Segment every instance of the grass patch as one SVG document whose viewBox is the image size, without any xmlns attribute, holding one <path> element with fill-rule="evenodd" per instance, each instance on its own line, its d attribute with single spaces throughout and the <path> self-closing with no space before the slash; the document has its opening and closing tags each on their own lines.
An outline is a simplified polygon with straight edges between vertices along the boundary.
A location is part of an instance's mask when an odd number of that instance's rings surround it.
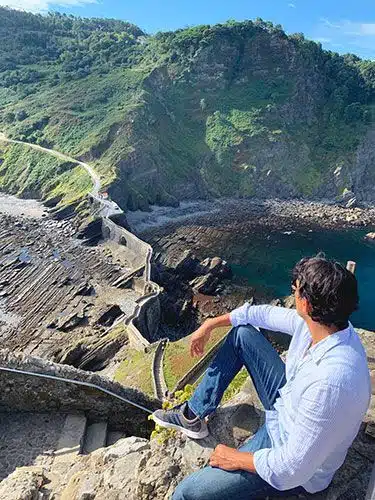
<svg viewBox="0 0 375 500">
<path fill-rule="evenodd" d="M 114 375 L 114 380 L 122 385 L 138 389 L 151 396 L 154 396 L 152 382 L 152 374 L 151 376 L 152 362 L 155 348 L 146 353 L 132 349 L 127 350 L 127 358 L 121 362 Z"/>
<path fill-rule="evenodd" d="M 190 343 L 191 335 L 190 335 L 178 341 L 169 343 L 164 355 L 164 373 L 166 382 L 168 389 L 172 390 L 175 386 L 179 379 L 185 375 L 201 358 L 192 358 L 190 355 Z M 219 341 L 226 335 L 229 330 L 229 327 L 222 327 L 214 330 L 208 343 L 205 350 L 206 353 Z"/>
<path fill-rule="evenodd" d="M 249 375 L 249 374 L 246 369 L 247 368 L 242 368 L 229 385 L 224 394 L 222 399 L 221 404 L 225 403 L 235 396 L 235 395 L 239 393 L 242 387 L 246 381 Z"/>
<path fill-rule="evenodd" d="M 3 161 L 0 167 L 0 190 L 26 198 L 30 197 L 44 199 L 56 196 L 61 196 L 60 207 L 83 198 L 92 188 L 92 180 L 88 173 L 81 167 L 65 161 L 43 152 L 37 151 L 26 146 L 18 144 L 5 146 L 2 155 Z"/>
</svg>

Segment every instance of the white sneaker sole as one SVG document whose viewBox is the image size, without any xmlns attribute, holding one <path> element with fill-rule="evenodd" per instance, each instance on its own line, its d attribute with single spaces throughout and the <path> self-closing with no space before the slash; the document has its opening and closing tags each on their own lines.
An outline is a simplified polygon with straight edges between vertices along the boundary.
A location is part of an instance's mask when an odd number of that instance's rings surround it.
<svg viewBox="0 0 375 500">
<path fill-rule="evenodd" d="M 207 427 L 208 426 L 203 426 L 203 429 L 199 432 L 195 432 L 178 425 L 174 424 L 167 423 L 157 417 L 153 415 L 153 418 L 154 422 L 162 427 L 174 429 L 181 431 L 182 433 L 186 435 L 190 438 L 198 440 L 203 439 L 209 436 L 209 431 Z"/>
</svg>

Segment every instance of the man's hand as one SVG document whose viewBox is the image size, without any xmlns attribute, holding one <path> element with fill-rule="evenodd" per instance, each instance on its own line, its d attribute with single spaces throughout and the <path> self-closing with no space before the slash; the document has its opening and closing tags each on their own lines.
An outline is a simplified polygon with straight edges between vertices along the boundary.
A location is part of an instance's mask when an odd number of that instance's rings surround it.
<svg viewBox="0 0 375 500">
<path fill-rule="evenodd" d="M 220 444 L 215 449 L 210 458 L 209 464 L 213 467 L 216 467 L 227 471 L 244 470 L 250 472 L 256 473 L 253 460 L 253 454 L 249 452 L 242 452 L 224 445 Z"/>
<path fill-rule="evenodd" d="M 210 337 L 212 330 L 218 327 L 229 326 L 231 325 L 230 318 L 230 314 L 228 313 L 221 316 L 214 318 L 207 319 L 192 335 L 190 347 L 190 352 L 192 357 L 196 356 L 200 356 L 204 353 L 204 349 Z"/>
<path fill-rule="evenodd" d="M 205 346 L 209 340 L 212 331 L 206 323 L 204 323 L 192 334 L 190 348 L 190 352 L 192 357 L 199 356 L 203 355 Z"/>
</svg>

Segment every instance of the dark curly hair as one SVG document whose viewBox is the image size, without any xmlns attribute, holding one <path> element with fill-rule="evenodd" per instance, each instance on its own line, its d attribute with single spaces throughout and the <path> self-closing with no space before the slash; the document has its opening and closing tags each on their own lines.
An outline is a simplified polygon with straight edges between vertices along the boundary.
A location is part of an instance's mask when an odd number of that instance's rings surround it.
<svg viewBox="0 0 375 500">
<path fill-rule="evenodd" d="M 349 317 L 358 307 L 359 298 L 356 277 L 338 262 L 326 259 L 324 253 L 319 253 L 317 256 L 304 258 L 297 263 L 292 272 L 292 282 L 295 286 L 297 279 L 299 282 L 299 294 L 301 298 L 306 298 L 312 308 L 309 314 L 313 320 L 321 324 L 329 326 L 337 326 L 340 330 L 347 327 Z"/>
</svg>

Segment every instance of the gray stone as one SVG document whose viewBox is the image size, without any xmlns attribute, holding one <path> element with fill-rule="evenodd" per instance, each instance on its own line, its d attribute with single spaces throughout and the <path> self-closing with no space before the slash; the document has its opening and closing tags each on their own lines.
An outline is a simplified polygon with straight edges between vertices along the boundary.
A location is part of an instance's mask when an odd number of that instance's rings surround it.
<svg viewBox="0 0 375 500">
<path fill-rule="evenodd" d="M 100 422 L 96 423 L 88 424 L 84 438 L 83 447 L 83 453 L 87 454 L 105 446 L 107 438 L 107 429 L 108 425 L 107 422 Z"/>
<path fill-rule="evenodd" d="M 111 392 L 120 397 L 118 398 L 96 389 L 62 381 L 8 372 L 1 372 L 0 383 L 0 391 L 2 395 L 0 406 L 0 411 L 4 409 L 15 412 L 26 411 L 38 413 L 43 412 L 59 411 L 69 413 L 84 411 L 91 421 L 107 420 L 112 427 L 126 429 L 129 435 L 149 435 L 151 426 L 144 411 L 122 401 L 121 397 L 134 402 L 152 410 L 160 407 L 160 402 L 154 400 L 137 390 L 123 386 L 97 374 L 77 369 L 67 365 L 62 365 L 41 359 L 19 354 L 15 354 L 8 350 L 0 350 L 0 366 L 36 373 L 55 376 L 74 381 L 92 384 Z"/>
<path fill-rule="evenodd" d="M 45 479 L 43 469 L 38 467 L 25 467 L 23 468 L 19 468 L 4 480 L 0 484 L 0 496 L 1 500 L 40 500 L 40 489 Z"/>
<path fill-rule="evenodd" d="M 62 461 L 66 462 L 71 460 L 73 455 L 77 455 L 81 452 L 86 426 L 86 416 L 82 413 L 80 414 L 75 414 L 67 415 L 65 421 L 57 446 L 55 453 L 55 461 Z"/>
<path fill-rule="evenodd" d="M 150 442 L 146 439 L 133 436 L 119 440 L 110 447 L 104 450 L 99 450 L 94 453 L 102 452 L 103 461 L 106 463 L 128 455 L 133 453 L 137 453 L 141 451 L 144 451 L 150 448 Z"/>
<path fill-rule="evenodd" d="M 125 438 L 126 436 L 127 435 L 123 432 L 119 431 L 109 431 L 107 434 L 107 446 L 110 446 L 114 444 L 121 439 Z"/>
<path fill-rule="evenodd" d="M 345 208 L 353 208 L 357 206 L 357 201 L 356 197 L 352 197 L 354 198 L 350 198 L 345 204 Z"/>
<path fill-rule="evenodd" d="M 371 233 L 367 233 L 364 238 L 367 241 L 371 243 L 374 243 L 375 245 L 375 232 L 369 232 Z"/>
</svg>

